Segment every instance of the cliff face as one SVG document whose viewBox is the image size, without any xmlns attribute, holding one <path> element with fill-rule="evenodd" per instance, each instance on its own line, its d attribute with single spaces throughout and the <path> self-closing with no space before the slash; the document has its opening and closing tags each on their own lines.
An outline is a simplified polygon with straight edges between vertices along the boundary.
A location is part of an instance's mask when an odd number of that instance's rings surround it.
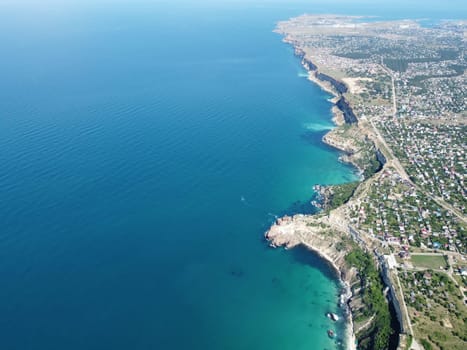
<svg viewBox="0 0 467 350">
<path fill-rule="evenodd" d="M 373 145 L 366 140 L 362 131 L 358 127 L 352 128 L 347 128 L 337 127 L 323 136 L 323 142 L 339 150 L 344 152 L 340 157 L 341 161 L 351 164 L 357 168 L 362 174 L 366 166 L 367 156 L 364 151 L 362 153 L 363 148 L 371 148 Z"/>
<path fill-rule="evenodd" d="M 323 142 L 329 145 L 350 155 L 358 152 L 359 148 L 358 141 L 362 138 L 356 138 L 352 135 L 348 135 L 343 129 L 335 128 L 323 136 Z"/>
<path fill-rule="evenodd" d="M 358 123 L 358 120 L 352 109 L 346 100 L 343 97 L 339 99 L 339 100 L 336 104 L 337 106 L 342 112 L 344 116 L 345 122 L 348 124 L 354 124 Z"/>
<path fill-rule="evenodd" d="M 301 50 L 295 51 L 302 59 L 302 65 L 314 76 L 313 80 L 322 85 L 328 84 L 336 94 L 338 99 L 335 105 L 342 113 L 344 120 L 346 124 L 358 124 L 358 119 L 354 113 L 348 102 L 346 100 L 343 94 L 347 92 L 348 90 L 347 86 L 342 82 L 337 80 L 330 76 L 323 73 L 319 72 L 318 67 L 312 63 L 312 61 L 306 58 Z"/>
<path fill-rule="evenodd" d="M 348 90 L 347 86 L 343 83 L 335 79 L 328 75 L 318 72 L 317 71 L 316 76 L 317 78 L 323 81 L 326 81 L 332 84 L 335 89 L 341 94 L 343 94 L 347 92 Z"/>
<path fill-rule="evenodd" d="M 272 247 L 292 248 L 300 244 L 313 251 L 329 263 L 346 286 L 345 304 L 351 326 L 346 348 L 355 349 L 355 337 L 362 348 L 371 349 L 381 329 L 385 332 L 388 326 L 380 320 L 388 320 L 381 308 L 373 307 L 373 303 L 368 301 L 370 297 L 378 301 L 378 292 L 374 292 L 369 286 L 377 286 L 384 298 L 379 280 L 372 275 L 370 280 L 368 270 L 362 268 L 359 274 L 354 266 L 362 266 L 352 261 L 358 252 L 371 255 L 367 243 L 360 238 L 358 234 L 352 234 L 346 213 L 346 206 L 340 206 L 333 210 L 335 203 L 339 203 L 352 188 L 354 193 L 358 192 L 360 187 L 348 187 L 343 188 L 323 187 L 319 186 L 320 201 L 316 204 L 326 209 L 327 215 L 316 215 L 312 216 L 298 215 L 280 218 L 265 234 Z M 288 36 L 283 40 L 293 45 L 296 55 L 301 58 L 302 65 L 308 70 L 310 80 L 332 95 L 334 121 L 338 126 L 323 137 L 324 142 L 344 152 L 339 158 L 343 161 L 348 162 L 357 167 L 363 179 L 367 179 L 380 170 L 386 162 L 384 155 L 375 145 L 372 130 L 365 119 L 359 121 L 347 99 L 348 88 L 345 83 L 330 75 L 320 72 L 320 67 L 313 63 L 314 60 L 308 51 L 298 43 Z M 364 260 L 364 255 L 357 255 Z M 368 266 L 374 267 L 369 261 Z"/>
<path fill-rule="evenodd" d="M 298 245 L 303 245 L 316 253 L 326 260 L 338 274 L 343 281 L 349 283 L 353 283 L 356 275 L 355 269 L 348 267 L 345 261 L 345 257 L 350 251 L 344 241 L 350 240 L 350 235 L 342 231 L 336 233 L 335 229 L 338 224 L 333 222 L 335 219 L 331 217 L 323 215 L 311 216 L 300 214 L 291 217 L 287 216 L 277 219 L 276 221 L 265 234 L 266 239 L 269 241 L 271 246 L 276 247 L 282 246 L 288 248 L 292 248 Z"/>
<path fill-rule="evenodd" d="M 360 281 L 355 268 L 349 267 L 345 260 L 345 256 L 349 253 L 350 249 L 347 243 L 350 238 L 349 234 L 342 231 L 331 230 L 336 228 L 339 224 L 334 222 L 334 218 L 322 215 L 314 216 L 308 216 L 299 214 L 292 217 L 287 216 L 277 219 L 276 223 L 266 232 L 265 237 L 269 241 L 271 246 L 276 247 L 283 246 L 287 248 L 292 248 L 298 245 L 303 245 L 316 253 L 329 263 L 346 286 L 345 303 L 347 310 L 348 320 L 351 326 L 347 341 L 347 348 L 353 349 L 355 345 L 355 329 L 352 316 L 353 310 L 362 304 L 361 297 L 357 294 L 352 297 L 351 286 L 358 285 Z"/>
<path fill-rule="evenodd" d="M 305 67 L 308 70 L 313 71 L 315 71 L 319 68 L 314 64 L 313 64 L 311 60 L 305 59 L 303 59 L 302 63 Z"/>
<path fill-rule="evenodd" d="M 376 151 L 376 157 L 381 166 L 381 168 L 385 165 L 387 161 L 386 158 L 382 152 L 378 149 Z"/>
<path fill-rule="evenodd" d="M 376 148 L 371 131 L 365 123 L 365 120 L 358 124 L 340 126 L 332 130 L 323 136 L 323 142 L 344 152 L 340 157 L 341 161 L 354 165 L 359 171 L 363 178 L 368 178 L 382 169 L 386 162 L 386 158 L 378 148 Z"/>
<path fill-rule="evenodd" d="M 355 349 L 355 338 L 362 347 L 370 350 L 378 334 L 380 325 L 377 310 L 367 304 L 369 296 L 369 286 L 375 284 L 373 280 L 369 281 L 369 277 L 362 276 L 346 259 L 350 252 L 354 253 L 355 245 L 351 241 L 349 228 L 342 223 L 342 211 L 338 209 L 332 211 L 327 215 L 318 215 L 312 216 L 302 215 L 288 216 L 278 219 L 265 234 L 272 247 L 284 246 L 289 249 L 299 245 L 307 247 L 327 261 L 336 272 L 346 286 L 346 292 L 344 296 L 346 312 L 350 326 L 349 332 L 346 343 L 348 349 Z M 373 314 L 367 314 L 368 309 L 372 310 Z"/>
<path fill-rule="evenodd" d="M 348 88 L 346 84 L 326 74 L 319 72 L 319 67 L 314 64 L 311 59 L 309 59 L 303 49 L 302 49 L 294 43 L 291 44 L 295 46 L 295 55 L 301 58 L 301 62 L 305 69 L 309 71 L 312 76 L 314 81 L 319 84 L 326 89 L 326 85 L 328 85 L 328 89 L 330 88 L 338 99 L 335 105 L 342 113 L 344 120 L 346 124 L 354 124 L 358 123 L 358 118 L 357 118 L 349 104 L 346 100 L 343 94 L 348 93 Z"/>
</svg>

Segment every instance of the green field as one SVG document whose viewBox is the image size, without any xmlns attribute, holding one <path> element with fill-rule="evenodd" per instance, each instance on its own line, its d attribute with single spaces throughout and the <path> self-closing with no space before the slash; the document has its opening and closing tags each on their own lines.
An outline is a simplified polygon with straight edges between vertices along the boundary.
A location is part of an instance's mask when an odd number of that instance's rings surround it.
<svg viewBox="0 0 467 350">
<path fill-rule="evenodd" d="M 432 269 L 440 269 L 440 267 L 446 268 L 445 267 L 447 266 L 445 257 L 442 255 L 413 255 L 412 254 L 411 259 L 412 264 L 416 267 L 422 267 Z"/>
</svg>

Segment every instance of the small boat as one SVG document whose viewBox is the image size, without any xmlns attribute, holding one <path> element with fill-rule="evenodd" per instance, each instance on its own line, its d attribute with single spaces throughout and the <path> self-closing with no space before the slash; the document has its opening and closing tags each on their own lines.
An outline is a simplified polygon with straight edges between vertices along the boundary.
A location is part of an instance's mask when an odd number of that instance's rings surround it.
<svg viewBox="0 0 467 350">
<path fill-rule="evenodd" d="M 328 330 L 327 333 L 330 338 L 334 338 L 335 336 L 335 334 L 333 330 Z"/>
<path fill-rule="evenodd" d="M 328 313 L 325 315 L 329 318 L 334 321 L 338 321 L 339 319 L 338 315 L 334 313 Z"/>
</svg>

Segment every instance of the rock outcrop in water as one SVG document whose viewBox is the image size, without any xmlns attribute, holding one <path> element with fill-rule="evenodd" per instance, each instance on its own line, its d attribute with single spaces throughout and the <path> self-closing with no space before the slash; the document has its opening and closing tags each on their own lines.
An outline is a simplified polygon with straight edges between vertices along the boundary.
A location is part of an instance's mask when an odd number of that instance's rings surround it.
<svg viewBox="0 0 467 350">
<path fill-rule="evenodd" d="M 285 216 L 276 220 L 276 221 L 265 234 L 266 239 L 270 242 L 271 246 L 278 247 L 292 248 L 302 244 L 314 251 L 325 259 L 334 269 L 345 282 L 350 279 L 353 275 L 346 265 L 344 259 L 347 252 L 345 249 L 339 250 L 337 242 L 341 242 L 344 236 L 334 234 L 330 231 L 331 227 L 329 216 L 321 215 L 312 216 L 300 214 L 292 216 Z M 346 238 L 350 239 L 350 235 Z"/>
<path fill-rule="evenodd" d="M 305 215 L 286 216 L 278 219 L 264 235 L 272 247 L 280 247 L 291 248 L 302 245 L 310 249 L 324 259 L 334 270 L 345 286 L 345 290 L 341 297 L 340 306 L 344 308 L 344 313 L 350 325 L 345 338 L 346 349 L 356 349 L 356 338 L 359 344 L 366 344 L 364 348 L 369 349 L 377 337 L 380 324 L 378 320 L 380 309 L 374 308 L 368 298 L 371 298 L 368 291 L 371 286 L 375 286 L 383 296 L 382 286 L 377 276 L 376 262 L 372 262 L 371 253 L 366 252 L 367 248 L 365 242 L 354 229 L 346 225 L 343 219 L 344 209 L 339 208 L 326 215 L 322 214 L 313 216 Z M 359 253 L 362 258 L 366 256 L 367 262 L 371 267 L 358 270 L 352 261 Z M 370 271 L 373 269 L 375 275 L 372 276 L 365 271 Z M 355 256 L 356 251 L 360 252 Z"/>
<path fill-rule="evenodd" d="M 299 214 L 292 217 L 288 216 L 277 219 L 275 224 L 264 234 L 272 247 L 282 247 L 291 248 L 302 245 L 308 248 L 320 256 L 331 266 L 345 286 L 345 292 L 342 298 L 344 299 L 342 305 L 346 308 L 344 311 L 351 326 L 346 338 L 347 348 L 354 349 L 355 341 L 353 334 L 353 324 L 351 314 L 351 306 L 354 302 L 357 306 L 362 302 L 356 297 L 353 298 L 349 288 L 359 280 L 355 269 L 350 267 L 346 264 L 345 257 L 349 251 L 343 242 L 350 240 L 350 236 L 342 232 L 338 235 L 330 229 L 335 226 L 330 217 L 324 215 L 314 216 L 301 215 Z"/>
<path fill-rule="evenodd" d="M 389 326 L 386 321 L 392 319 L 383 291 L 376 260 L 374 261 L 370 242 L 366 242 L 351 225 L 347 210 L 365 189 L 367 185 L 366 181 L 349 183 L 347 187 L 334 190 L 333 186 L 319 186 L 316 204 L 326 212 L 316 215 L 297 215 L 278 219 L 265 234 L 271 246 L 290 248 L 300 245 L 307 247 L 326 260 L 333 268 L 346 286 L 346 303 L 350 325 L 346 348 L 355 349 L 355 338 L 357 338 L 361 347 L 367 349 L 373 348 L 379 331 L 383 330 L 381 334 L 390 334 L 391 330 L 396 331 L 397 327 Z M 296 55 L 301 58 L 302 65 L 309 71 L 309 79 L 334 96 L 330 101 L 334 103 L 333 112 L 333 120 L 338 126 L 323 137 L 324 142 L 344 152 L 339 159 L 350 163 L 358 168 L 362 180 L 369 179 L 385 165 L 386 158 L 376 145 L 377 137 L 367 119 L 362 115 L 360 120 L 354 112 L 350 103 L 352 99 L 352 85 L 347 86 L 340 78 L 343 73 L 327 66 L 320 56 L 315 56 L 304 47 L 300 37 L 293 37 L 278 29 L 279 33 L 286 35 L 284 41 L 293 45 Z M 375 294 L 369 297 L 370 286 L 374 286 Z M 358 264 L 363 260 L 365 268 Z M 350 198 L 346 195 L 351 191 Z M 340 205 L 341 202 L 349 204 Z"/>
</svg>

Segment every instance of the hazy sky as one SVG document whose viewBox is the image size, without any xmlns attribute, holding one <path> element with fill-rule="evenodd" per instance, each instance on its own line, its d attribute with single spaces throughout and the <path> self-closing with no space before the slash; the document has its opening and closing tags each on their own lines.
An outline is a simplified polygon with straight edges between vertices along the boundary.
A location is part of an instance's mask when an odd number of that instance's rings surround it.
<svg viewBox="0 0 467 350">
<path fill-rule="evenodd" d="M 333 5 L 340 4 L 348 6 L 354 4 L 358 6 L 366 5 L 370 7 L 380 6 L 387 7 L 408 7 L 413 8 L 417 7 L 424 8 L 431 7 L 435 8 L 452 7 L 458 7 L 460 11 L 466 11 L 467 7 L 467 1 L 463 0 L 447 0 L 443 1 L 437 0 L 40 0 L 0 0 L 0 7 L 7 6 L 11 7 L 26 6 L 36 8 L 41 8 L 55 6 L 64 7 L 98 5 L 105 4 L 109 5 L 124 4 L 133 4 L 135 7 L 139 4 L 172 4 L 195 5 L 199 6 L 210 5 L 218 6 L 224 4 L 252 4 L 250 5 L 260 4 L 264 5 L 281 3 L 298 4 L 323 5 Z"/>
<path fill-rule="evenodd" d="M 418 18 L 423 17 L 429 17 L 432 13 L 438 18 L 446 18 L 467 19 L 467 0 L 447 0 L 443 1 L 437 0 L 40 0 L 0 0 L 0 17 L 12 20 L 9 16 L 26 16 L 34 21 L 36 15 L 47 16 L 58 16 L 62 14 L 79 12 L 97 9 L 105 11 L 112 8 L 150 9 L 158 12 L 167 9 L 174 11 L 188 11 L 192 9 L 206 9 L 233 8 L 243 10 L 250 8 L 286 7 L 290 9 L 297 8 L 299 12 L 309 7 L 311 13 L 314 10 L 319 13 L 327 12 L 369 15 L 369 14 L 402 17 L 407 9 L 408 17 L 412 17 L 416 13 Z"/>
</svg>

